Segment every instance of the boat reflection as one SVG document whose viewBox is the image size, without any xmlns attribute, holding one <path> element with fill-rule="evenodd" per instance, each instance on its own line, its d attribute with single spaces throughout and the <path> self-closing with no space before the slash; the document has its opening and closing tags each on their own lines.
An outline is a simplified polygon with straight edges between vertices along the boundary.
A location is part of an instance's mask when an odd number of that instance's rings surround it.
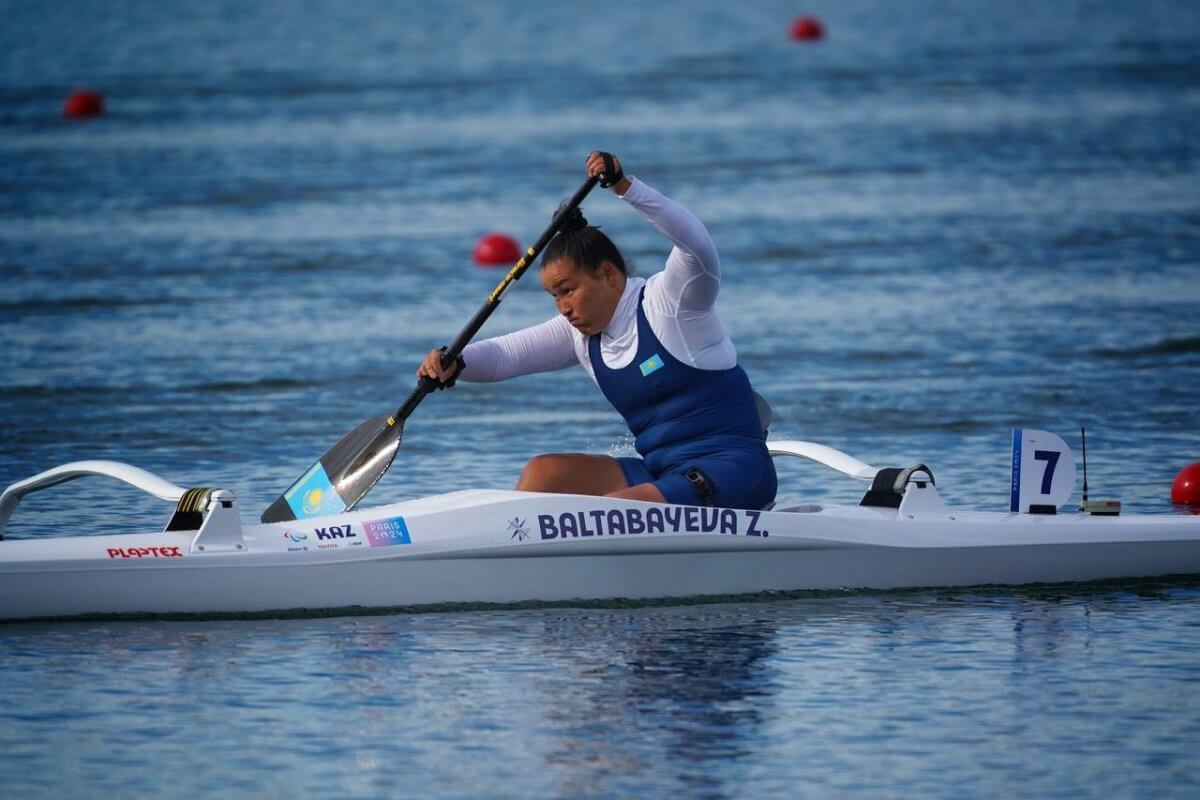
<svg viewBox="0 0 1200 800">
<path fill-rule="evenodd" d="M 656 786 L 670 785 L 674 792 L 711 797 L 738 796 L 740 787 L 729 782 L 739 759 L 752 755 L 763 734 L 764 712 L 776 690 L 770 659 L 778 650 L 776 626 L 746 616 L 713 614 L 711 607 L 702 614 L 679 609 L 645 612 L 632 621 L 627 615 L 569 615 L 547 620 L 543 630 L 548 644 L 561 643 L 570 649 L 576 666 L 568 689 L 559 680 L 551 684 L 555 695 L 545 723 L 556 732 L 554 743 L 543 755 L 547 768 L 557 776 L 555 793 L 561 796 L 632 795 L 645 786 L 646 774 L 653 774 Z M 579 649 L 598 635 L 596 628 L 608 628 L 603 647 Z"/>
</svg>

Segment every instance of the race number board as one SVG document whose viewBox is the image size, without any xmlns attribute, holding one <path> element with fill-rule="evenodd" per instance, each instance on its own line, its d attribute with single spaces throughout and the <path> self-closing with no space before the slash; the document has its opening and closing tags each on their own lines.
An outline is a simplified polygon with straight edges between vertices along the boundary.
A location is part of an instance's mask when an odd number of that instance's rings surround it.
<svg viewBox="0 0 1200 800">
<path fill-rule="evenodd" d="M 1061 437 L 1049 432 L 1027 429 L 1013 429 L 1010 510 L 1015 513 L 1028 513 L 1031 506 L 1052 507 L 1056 509 L 1067 501 L 1074 490 L 1076 479 L 1075 463 L 1070 449 Z"/>
</svg>

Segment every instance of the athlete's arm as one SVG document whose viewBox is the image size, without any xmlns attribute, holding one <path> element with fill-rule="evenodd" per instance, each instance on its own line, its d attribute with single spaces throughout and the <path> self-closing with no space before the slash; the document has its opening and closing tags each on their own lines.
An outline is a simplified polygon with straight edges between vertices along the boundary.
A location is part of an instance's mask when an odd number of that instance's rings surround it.
<svg viewBox="0 0 1200 800">
<path fill-rule="evenodd" d="M 674 246 L 666 262 L 665 269 L 660 279 L 663 300 L 675 304 L 680 312 L 710 310 L 715 303 L 721 283 L 720 264 L 716 248 L 706 228 L 690 211 L 637 178 L 631 178 L 622 198 L 633 207 L 672 242 Z"/>
<path fill-rule="evenodd" d="M 562 369 L 577 363 L 570 323 L 559 314 L 541 324 L 500 336 L 469 344 L 463 351 L 465 366 L 460 376 L 464 380 L 474 382 L 495 382 L 522 375 Z"/>
<path fill-rule="evenodd" d="M 687 316 L 709 311 L 714 304 L 720 287 L 720 264 L 715 245 L 703 224 L 687 209 L 636 178 L 625 175 L 619 158 L 610 153 L 594 151 L 588 155 L 586 168 L 589 175 L 616 178 L 608 187 L 633 207 L 674 244 L 655 290 L 666 311 L 672 315 Z"/>
</svg>

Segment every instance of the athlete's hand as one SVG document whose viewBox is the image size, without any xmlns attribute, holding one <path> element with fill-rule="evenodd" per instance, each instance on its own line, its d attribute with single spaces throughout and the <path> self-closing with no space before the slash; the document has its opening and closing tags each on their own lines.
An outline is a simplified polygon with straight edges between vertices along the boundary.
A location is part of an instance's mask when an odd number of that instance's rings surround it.
<svg viewBox="0 0 1200 800">
<path fill-rule="evenodd" d="M 462 367 L 461 356 L 445 370 L 441 367 L 443 348 L 430 350 L 416 372 L 418 377 L 428 377 L 434 380 L 439 384 L 439 388 L 449 388 L 453 386 Z"/>
<path fill-rule="evenodd" d="M 586 167 L 588 176 L 605 175 L 607 182 L 600 184 L 611 189 L 618 195 L 622 195 L 628 190 L 630 182 L 624 175 L 619 158 L 614 154 L 605 153 L 601 151 L 592 151 L 588 157 Z M 608 169 L 605 160 L 605 155 L 612 161 L 612 170 Z"/>
</svg>

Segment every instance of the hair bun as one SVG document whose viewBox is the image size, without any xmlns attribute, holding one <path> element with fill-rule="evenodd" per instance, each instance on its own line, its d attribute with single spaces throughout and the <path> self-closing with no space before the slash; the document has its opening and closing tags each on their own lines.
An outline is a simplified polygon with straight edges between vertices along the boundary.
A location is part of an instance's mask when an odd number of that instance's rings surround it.
<svg viewBox="0 0 1200 800">
<path fill-rule="evenodd" d="M 588 221 L 584 216 L 580 207 L 576 206 L 563 216 L 560 223 L 559 230 L 562 233 L 570 233 L 584 228 L 588 226 Z M 555 213 L 556 219 L 562 212 L 564 202 Z"/>
</svg>

